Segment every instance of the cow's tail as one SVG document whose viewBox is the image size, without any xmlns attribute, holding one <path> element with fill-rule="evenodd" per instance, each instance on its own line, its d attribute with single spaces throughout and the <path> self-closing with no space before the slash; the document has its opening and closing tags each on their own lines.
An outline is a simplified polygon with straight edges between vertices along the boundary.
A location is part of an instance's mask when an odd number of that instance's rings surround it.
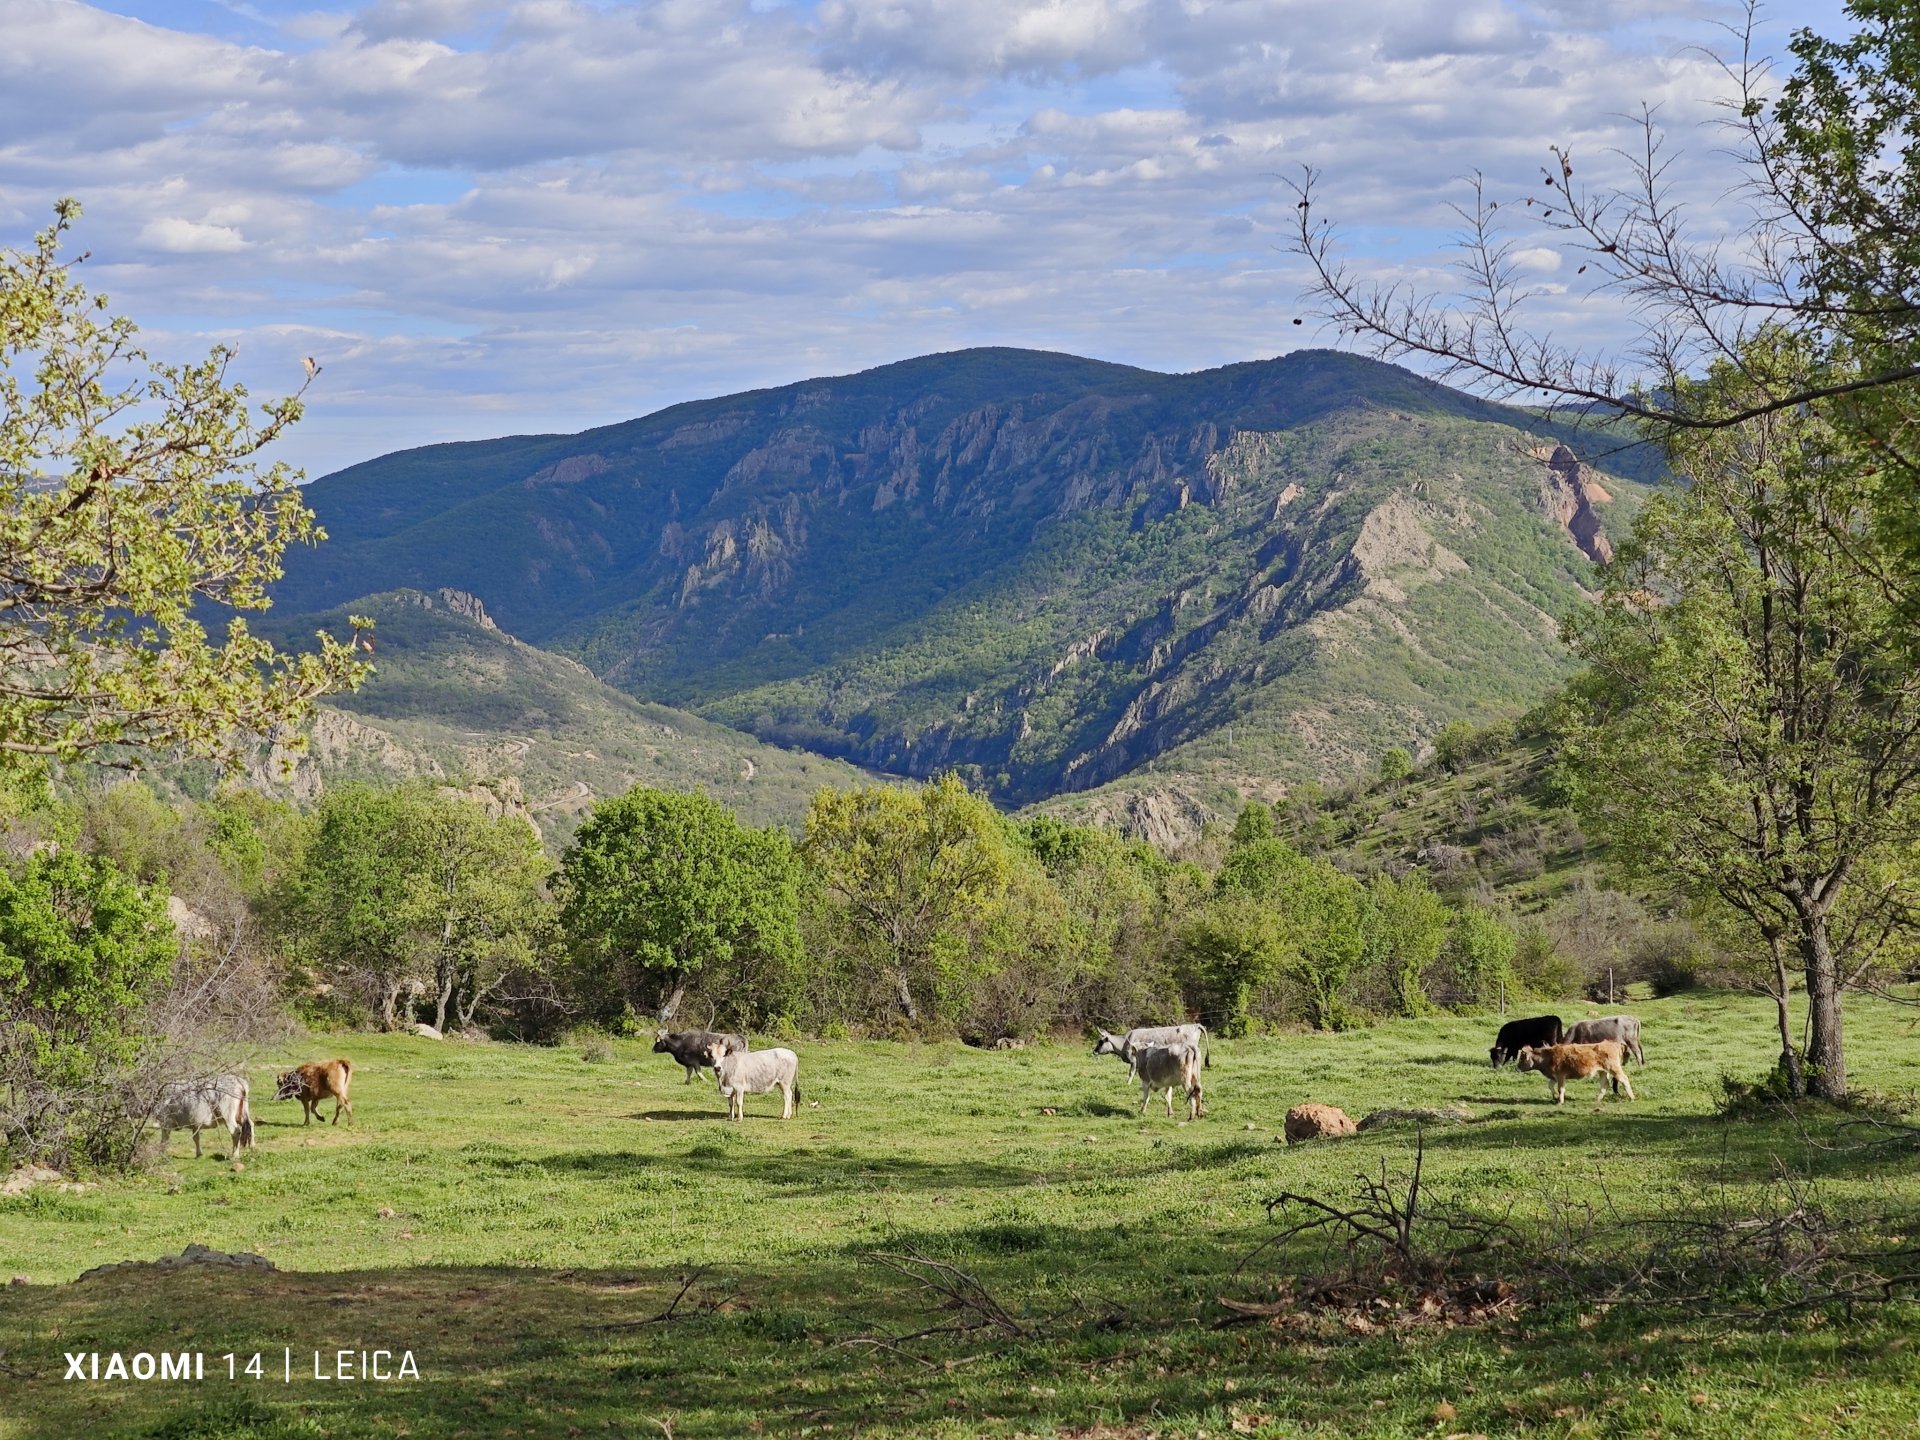
<svg viewBox="0 0 1920 1440">
<path fill-rule="evenodd" d="M 352 1071 L 352 1062 L 348 1059 L 342 1056 L 340 1063 L 344 1075 L 350 1079 Z"/>
<path fill-rule="evenodd" d="M 796 1106 L 802 1103 L 803 1096 L 799 1082 L 796 1078 L 793 1088 L 793 1099 Z"/>
<path fill-rule="evenodd" d="M 1201 1047 L 1203 1066 L 1207 1068 L 1211 1067 L 1210 1042 L 1210 1035 L 1208 1029 L 1203 1023 L 1198 1026 L 1202 1041 Z"/>
<path fill-rule="evenodd" d="M 237 1147 L 243 1149 L 254 1148 L 254 1124 L 249 1104 L 250 1089 L 246 1081 L 242 1078 L 238 1117 L 239 1121 Z"/>
</svg>

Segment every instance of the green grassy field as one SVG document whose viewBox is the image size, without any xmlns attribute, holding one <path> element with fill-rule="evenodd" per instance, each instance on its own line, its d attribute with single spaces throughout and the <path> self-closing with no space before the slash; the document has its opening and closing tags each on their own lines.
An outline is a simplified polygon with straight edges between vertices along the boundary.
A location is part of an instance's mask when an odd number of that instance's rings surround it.
<svg viewBox="0 0 1920 1440">
<path fill-rule="evenodd" d="M 1895 1305 L 1740 1322 L 1542 1296 L 1478 1324 L 1228 1324 L 1216 1297 L 1273 1298 L 1279 1275 L 1337 1265 L 1324 1242 L 1303 1240 L 1233 1268 L 1272 1229 L 1261 1202 L 1285 1188 L 1338 1198 L 1360 1170 L 1405 1169 L 1414 1147 L 1406 1130 L 1288 1148 L 1275 1142 L 1287 1106 L 1318 1099 L 1360 1117 L 1375 1106 L 1465 1102 L 1476 1121 L 1427 1134 L 1426 1179 L 1436 1197 L 1512 1215 L 1543 1235 L 1590 1203 L 1610 1235 L 1713 1198 L 1760 1207 L 1780 1172 L 1803 1179 L 1829 1212 L 1920 1217 L 1920 1151 L 1849 1148 L 1833 1114 L 1722 1121 L 1713 1110 L 1719 1074 L 1757 1075 L 1770 1062 L 1766 1005 L 1723 995 L 1645 1003 L 1649 1065 L 1633 1075 L 1642 1098 L 1597 1105 L 1584 1082 L 1555 1111 L 1539 1078 L 1486 1067 L 1491 1020 L 1446 1018 L 1353 1032 L 1218 1044 L 1202 1121 L 1139 1120 L 1123 1068 L 1074 1044 L 995 1054 L 949 1045 L 803 1042 L 801 1114 L 782 1124 L 774 1097 L 752 1098 L 744 1125 L 726 1125 L 718 1096 L 636 1042 L 593 1064 L 581 1052 L 355 1035 L 307 1038 L 253 1068 L 256 1097 L 278 1063 L 344 1052 L 355 1060 L 356 1126 L 301 1129 L 296 1105 L 259 1104 L 260 1148 L 232 1167 L 221 1135 L 197 1161 L 184 1134 L 156 1170 L 75 1193 L 44 1189 L 0 1202 L 0 1271 L 32 1282 L 0 1290 L 0 1436 L 226 1437 L 556 1435 L 1578 1436 L 1903 1436 L 1920 1433 L 1920 1307 Z M 1023 1334 L 968 1331 L 890 1347 L 870 1342 L 962 1318 L 871 1257 L 873 1250 L 938 1257 L 977 1275 Z M 1909 1010 L 1861 999 L 1849 1019 L 1855 1084 L 1888 1094 L 1920 1088 L 1920 1041 Z M 205 1381 L 65 1382 L 63 1351 L 204 1351 Z M 129 1269 L 70 1283 L 92 1265 L 177 1252 L 190 1241 L 269 1256 L 278 1272 Z M 419 1381 L 314 1381 L 314 1351 L 411 1350 Z M 224 1355 L 260 1352 L 264 1378 L 227 1380 Z"/>
</svg>

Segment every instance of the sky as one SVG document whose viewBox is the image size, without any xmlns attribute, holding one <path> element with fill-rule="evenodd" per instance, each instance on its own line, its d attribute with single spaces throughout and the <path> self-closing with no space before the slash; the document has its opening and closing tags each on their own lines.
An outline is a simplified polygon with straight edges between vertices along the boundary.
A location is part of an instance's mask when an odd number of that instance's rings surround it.
<svg viewBox="0 0 1920 1440">
<path fill-rule="evenodd" d="M 709 0 L 387 0 L 328 9 L 277 0 L 0 0 L 0 247 L 26 244 L 62 195 L 80 199 L 84 279 L 139 323 L 151 352 L 174 360 L 237 344 L 239 376 L 262 398 L 298 386 L 303 355 L 320 362 L 305 418 L 276 449 L 315 476 L 385 452 L 444 440 L 583 429 L 691 400 L 988 343 L 1059 350 L 1166 371 L 1190 371 L 1341 340 L 1302 317 L 1305 275 L 1286 244 L 1300 168 L 1314 166 L 1349 255 L 1371 275 L 1442 288 L 1466 175 L 1484 173 L 1493 195 L 1537 193 L 1550 142 L 1571 148 L 1583 179 L 1620 177 L 1642 105 L 1657 107 L 1699 224 L 1738 232 L 1737 178 L 1713 126 L 1739 7 L 1705 0 Z M 1555 235 L 1515 232 L 1540 324 L 1601 349 L 1627 334 L 1617 303 L 1589 292 Z M 1846 32 L 1838 0 L 1782 0 L 1761 12 L 1759 48 L 1781 56 L 1792 28 Z"/>
</svg>

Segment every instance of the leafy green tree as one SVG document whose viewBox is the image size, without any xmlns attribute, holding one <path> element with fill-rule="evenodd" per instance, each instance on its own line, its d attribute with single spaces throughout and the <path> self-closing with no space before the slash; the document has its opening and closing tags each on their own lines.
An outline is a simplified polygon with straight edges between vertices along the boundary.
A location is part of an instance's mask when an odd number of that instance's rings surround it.
<svg viewBox="0 0 1920 1440">
<path fill-rule="evenodd" d="M 1038 817 L 1018 825 L 1016 835 L 1041 866 L 1064 907 L 1062 948 L 1069 989 L 1053 1021 L 1080 1027 L 1095 1024 L 1111 1029 L 1152 1014 L 1171 1014 L 1178 996 L 1171 969 L 1169 916 L 1174 908 L 1167 883 L 1173 868 L 1151 845 L 1126 839 L 1104 827 L 1074 825 L 1049 817 Z"/>
<path fill-rule="evenodd" d="M 398 837 L 408 853 L 407 918 L 412 947 L 429 958 L 433 1027 L 445 1030 L 450 1016 L 464 1027 L 472 1024 L 478 1009 L 514 976 L 538 970 L 551 906 L 544 887 L 552 870 L 533 825 L 511 814 L 493 815 L 477 801 L 427 790 L 408 790 Z"/>
<path fill-rule="evenodd" d="M 30 856 L 16 868 L 0 867 L 0 1139 L 6 1148 L 63 1161 L 78 1157 L 108 1159 L 99 1146 L 111 1135 L 123 1133 L 124 1110 L 114 1104 L 116 1081 L 140 1050 L 145 1009 L 170 972 L 179 949 L 161 892 L 143 889 L 107 860 L 65 848 Z"/>
<path fill-rule="evenodd" d="M 1408 778 L 1413 772 L 1412 756 L 1402 746 L 1389 747 L 1382 755 L 1379 765 L 1379 779 L 1390 784 L 1396 784 Z"/>
<path fill-rule="evenodd" d="M 201 755 L 227 755 L 236 732 L 279 732 L 306 717 L 318 695 L 356 683 L 365 672 L 351 644 L 322 636 L 314 654 L 285 656 L 235 617 L 221 643 L 211 642 L 196 614 L 205 603 L 240 611 L 264 610 L 286 546 L 324 538 L 299 495 L 298 474 L 279 463 L 263 469 L 252 459 L 302 413 L 298 395 L 249 411 L 246 390 L 225 377 L 233 351 L 218 346 L 205 362 L 176 366 L 153 361 L 136 345 L 133 322 L 107 313 L 105 296 L 91 296 L 59 258 L 60 239 L 80 213 L 76 203 L 61 201 L 54 221 L 27 250 L 0 250 L 0 568 L 0 643 L 8 658 L 0 684 L 0 753 L 72 760 L 105 747 L 176 748 Z"/>
<path fill-rule="evenodd" d="M 1913 909 L 1915 877 L 1907 862 L 1920 835 L 1920 687 L 1909 628 L 1876 537 L 1877 478 L 1848 435 L 1808 410 L 1775 410 L 1737 426 L 1689 433 L 1670 448 L 1690 488 L 1650 503 L 1607 575 L 1601 605 L 1569 622 L 1568 637 L 1587 668 L 1571 694 L 1564 751 L 1576 805 L 1629 871 L 1676 887 L 1704 907 L 1723 906 L 1745 918 L 1756 941 L 1795 954 L 1807 991 L 1813 1090 L 1834 1099 L 1847 1092 L 1842 999 Z M 1792 338 L 1771 335 L 1737 367 L 1718 367 L 1702 385 L 1734 392 L 1719 404 L 1741 407 L 1753 374 L 1800 371 L 1815 360 Z M 1783 1064 L 1795 1063 L 1781 993 Z"/>
<path fill-rule="evenodd" d="M 1182 970 L 1196 990 L 1199 1009 L 1216 1032 L 1229 1038 L 1247 1033 L 1252 1006 L 1260 991 L 1300 961 L 1298 951 L 1285 920 L 1272 906 L 1245 892 L 1227 891 L 1214 896 L 1187 917 L 1181 927 Z"/>
<path fill-rule="evenodd" d="M 875 786 L 818 792 L 809 809 L 801 849 L 807 865 L 828 904 L 829 935 L 851 962 L 883 977 L 901 1016 L 915 1025 L 925 1016 L 950 1015 L 980 979 L 1002 967 L 1018 938 L 998 926 L 1014 882 L 1017 856 L 995 809 L 950 773 L 922 787 Z"/>
<path fill-rule="evenodd" d="M 1457 773 L 1468 764 L 1472 756 L 1474 737 L 1473 727 L 1467 721 L 1456 719 L 1443 726 L 1433 739 L 1435 760 L 1449 772 Z"/>
<path fill-rule="evenodd" d="M 1423 875 L 1415 870 L 1400 878 L 1384 874 L 1375 875 L 1369 883 L 1367 961 L 1385 973 L 1399 1014 L 1417 1017 L 1433 1008 L 1424 987 L 1427 975 L 1438 960 L 1447 942 L 1451 913 Z"/>
<path fill-rule="evenodd" d="M 663 1024 L 673 1021 L 689 986 L 701 977 L 724 988 L 726 1011 L 755 1020 L 780 1012 L 800 961 L 799 876 L 792 843 L 783 831 L 746 828 L 728 808 L 705 794 L 678 794 L 638 787 L 594 807 L 561 860 L 560 922 L 583 985 L 604 1017 L 611 1018 L 623 1008 L 657 1013 Z"/>
<path fill-rule="evenodd" d="M 1457 1000 L 1483 1006 L 1517 989 L 1513 968 L 1518 946 L 1516 934 L 1502 917 L 1478 903 L 1469 902 L 1455 914 L 1445 942 L 1442 961 Z"/>
<path fill-rule="evenodd" d="M 533 964 L 548 909 L 543 886 L 550 868 L 528 823 L 511 815 L 492 816 L 477 802 L 421 782 L 387 789 L 355 784 L 328 791 L 315 809 L 300 865 L 288 876 L 273 908 L 287 949 L 324 973 L 342 977 L 374 1007 L 389 1030 L 411 1017 L 414 997 L 432 1002 L 435 1027 L 444 1027 L 450 1014 L 466 1024 L 508 975 Z"/>
<path fill-rule="evenodd" d="M 1245 803 L 1236 818 L 1229 841 L 1230 848 L 1237 849 L 1254 842 L 1271 839 L 1275 833 L 1275 817 L 1273 809 L 1260 801 L 1254 800 Z"/>
<path fill-rule="evenodd" d="M 1221 895 L 1247 895 L 1275 909 L 1292 944 L 1284 968 L 1307 995 L 1310 1021 L 1318 1028 L 1335 1029 L 1347 1024 L 1351 1015 L 1341 992 L 1365 956 L 1371 922 L 1369 897 L 1361 883 L 1323 860 L 1303 856 L 1284 841 L 1272 839 L 1253 842 L 1232 853 L 1218 875 L 1215 888 Z"/>
</svg>

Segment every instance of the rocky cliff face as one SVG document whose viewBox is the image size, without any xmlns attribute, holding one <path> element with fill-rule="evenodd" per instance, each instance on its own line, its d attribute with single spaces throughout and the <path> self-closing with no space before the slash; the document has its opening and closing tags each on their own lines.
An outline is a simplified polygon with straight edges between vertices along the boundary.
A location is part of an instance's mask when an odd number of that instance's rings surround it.
<svg viewBox="0 0 1920 1440">
<path fill-rule="evenodd" d="M 1612 502 L 1613 497 L 1599 482 L 1598 476 L 1581 462 L 1569 447 L 1560 444 L 1544 452 L 1546 472 L 1541 483 L 1541 507 L 1563 530 L 1571 541 L 1595 564 L 1604 564 L 1612 560 L 1613 548 L 1595 506 Z"/>
<path fill-rule="evenodd" d="M 1251 786 L 1269 775 L 1341 774 L 1391 743 L 1414 743 L 1445 719 L 1506 705 L 1556 672 L 1555 621 L 1611 549 L 1597 512 L 1610 492 L 1530 417 L 1503 412 L 1354 357 L 1312 353 L 1191 376 L 1169 376 L 1030 352 L 967 352 L 675 410 L 589 434 L 410 453 L 311 486 L 322 521 L 350 543 L 295 562 L 292 601 L 408 585 L 436 604 L 569 653 L 629 692 L 694 710 L 772 741 L 915 777 L 957 767 L 1010 803 L 1108 783 L 1171 758 Z"/>
</svg>

